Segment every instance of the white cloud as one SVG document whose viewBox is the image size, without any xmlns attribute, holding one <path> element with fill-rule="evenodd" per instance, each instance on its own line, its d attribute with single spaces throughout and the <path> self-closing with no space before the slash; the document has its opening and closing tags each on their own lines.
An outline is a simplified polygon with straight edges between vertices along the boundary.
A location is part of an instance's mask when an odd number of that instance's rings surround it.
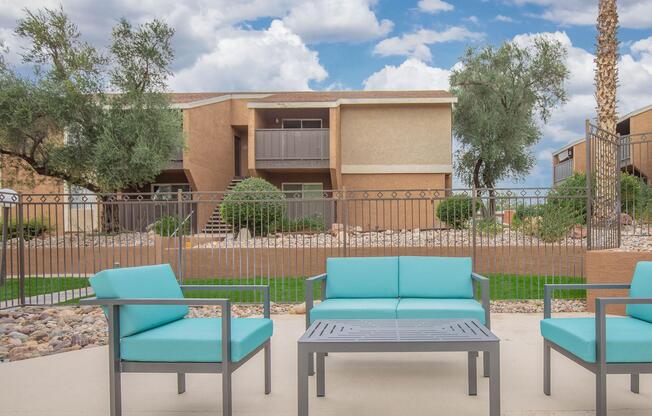
<svg viewBox="0 0 652 416">
<path fill-rule="evenodd" d="M 535 14 L 547 20 L 562 24 L 571 25 L 595 25 L 597 17 L 597 0 L 512 0 L 513 3 L 519 5 L 526 5 L 530 4 L 542 7 L 544 12 Z M 619 21 L 621 26 L 625 28 L 652 28 L 652 2 L 648 0 L 619 0 L 618 5 Z"/>
<path fill-rule="evenodd" d="M 471 22 L 475 24 L 478 24 L 479 22 L 479 18 L 476 16 L 473 15 L 466 18 L 464 19 Z"/>
<path fill-rule="evenodd" d="M 210 53 L 203 54 L 193 65 L 177 72 L 172 80 L 172 88 L 177 91 L 244 90 L 308 90 L 310 81 L 323 81 L 327 76 L 327 71 L 320 65 L 317 53 L 308 49 L 299 36 L 293 33 L 279 20 L 274 20 L 268 29 L 259 31 L 249 30 L 235 30 L 227 36 L 219 39 Z"/>
<path fill-rule="evenodd" d="M 420 90 L 433 89 L 446 90 L 449 86 L 449 82 L 450 70 L 429 66 L 420 60 L 413 58 L 409 58 L 398 66 L 387 65 L 382 69 L 374 73 L 364 80 L 363 84 L 365 90 L 396 90 L 405 89 Z"/>
<path fill-rule="evenodd" d="M 495 16 L 494 20 L 497 21 L 507 23 L 511 23 L 516 21 L 512 18 L 511 17 L 499 14 Z"/>
<path fill-rule="evenodd" d="M 423 12 L 435 14 L 441 12 L 452 11 L 455 7 L 451 4 L 441 0 L 419 0 L 418 5 L 419 10 L 423 11 Z"/>
<path fill-rule="evenodd" d="M 376 0 L 321 0 L 317 1 L 301 3 L 291 9 L 283 19 L 286 26 L 302 37 L 307 42 L 352 42 L 364 41 L 384 36 L 391 32 L 393 24 L 390 20 L 384 19 L 379 21 L 371 7 L 376 4 Z"/>
<path fill-rule="evenodd" d="M 392 37 L 383 40 L 376 45 L 373 52 L 378 55 L 385 56 L 390 56 L 394 55 L 414 57 L 424 61 L 430 61 L 432 57 L 429 46 L 433 44 L 446 42 L 478 40 L 484 37 L 484 33 L 475 32 L 471 31 L 464 27 L 458 26 L 454 26 L 442 31 L 437 31 L 425 29 L 421 29 L 415 32 L 401 35 L 400 37 Z"/>
</svg>

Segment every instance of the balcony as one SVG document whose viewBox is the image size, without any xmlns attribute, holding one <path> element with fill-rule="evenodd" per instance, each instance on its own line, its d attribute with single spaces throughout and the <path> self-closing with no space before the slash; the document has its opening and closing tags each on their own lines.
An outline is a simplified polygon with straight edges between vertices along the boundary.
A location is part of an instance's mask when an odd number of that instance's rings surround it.
<svg viewBox="0 0 652 416">
<path fill-rule="evenodd" d="M 327 169 L 329 165 L 329 128 L 315 128 L 313 129 L 257 129 L 255 137 L 255 156 L 257 169 Z"/>
<path fill-rule="evenodd" d="M 554 185 L 562 181 L 573 174 L 573 159 L 567 159 L 559 163 L 554 166 Z"/>
</svg>

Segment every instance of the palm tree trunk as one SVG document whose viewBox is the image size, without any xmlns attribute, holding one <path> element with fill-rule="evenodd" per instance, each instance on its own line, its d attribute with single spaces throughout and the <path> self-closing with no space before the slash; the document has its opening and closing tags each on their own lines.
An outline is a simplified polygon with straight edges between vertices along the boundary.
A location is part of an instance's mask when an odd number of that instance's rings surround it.
<svg viewBox="0 0 652 416">
<path fill-rule="evenodd" d="M 618 42 L 617 38 L 618 18 L 616 0 L 599 0 L 599 10 L 597 24 L 597 51 L 595 60 L 596 66 L 595 78 L 598 127 L 602 130 L 597 133 L 600 137 L 594 150 L 593 175 L 595 182 L 594 216 L 597 223 L 607 226 L 611 219 L 615 219 L 616 207 L 614 197 L 617 178 L 615 174 L 617 159 L 617 146 L 607 144 L 617 141 L 616 132 L 617 117 L 616 112 L 616 94 L 618 79 L 617 61 L 618 57 Z"/>
</svg>

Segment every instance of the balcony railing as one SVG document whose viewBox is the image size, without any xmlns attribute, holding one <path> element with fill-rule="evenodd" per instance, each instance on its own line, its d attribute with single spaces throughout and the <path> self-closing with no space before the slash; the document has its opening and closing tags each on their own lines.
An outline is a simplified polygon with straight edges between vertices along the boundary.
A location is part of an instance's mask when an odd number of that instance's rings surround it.
<svg viewBox="0 0 652 416">
<path fill-rule="evenodd" d="M 573 159 L 568 159 L 562 162 L 561 162 L 554 166 L 554 182 L 555 184 L 565 179 L 573 174 Z"/>
<path fill-rule="evenodd" d="M 329 168 L 329 129 L 325 128 L 318 129 L 257 129 L 255 144 L 256 169 L 307 168 Z"/>
</svg>

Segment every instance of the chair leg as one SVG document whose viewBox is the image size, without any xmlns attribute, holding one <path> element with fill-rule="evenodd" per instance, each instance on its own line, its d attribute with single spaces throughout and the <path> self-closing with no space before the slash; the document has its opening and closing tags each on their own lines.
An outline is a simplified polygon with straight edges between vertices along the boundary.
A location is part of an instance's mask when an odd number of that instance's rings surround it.
<svg viewBox="0 0 652 416">
<path fill-rule="evenodd" d="M 549 396 L 551 393 L 551 348 L 547 341 L 544 340 L 544 346 L 543 369 L 543 386 L 544 394 Z"/>
<path fill-rule="evenodd" d="M 308 355 L 309 359 L 308 366 L 309 375 L 312 376 L 315 374 L 314 361 L 315 358 L 313 353 L 309 353 Z"/>
<path fill-rule="evenodd" d="M 639 393 L 640 383 L 640 379 L 639 374 L 631 374 L 630 379 L 630 388 L 631 392 L 638 394 Z"/>
<path fill-rule="evenodd" d="M 115 360 L 111 359 L 110 381 L 110 416 L 121 416 L 121 373 Z"/>
<path fill-rule="evenodd" d="M 607 388 L 606 384 L 607 380 L 606 373 L 599 370 L 596 376 L 596 416 L 607 416 Z"/>
<path fill-rule="evenodd" d="M 223 416 L 232 416 L 232 374 L 228 368 L 222 375 L 222 396 Z"/>
<path fill-rule="evenodd" d="M 177 373 L 177 378 L 178 394 L 181 394 L 185 393 L 186 389 L 186 380 L 185 373 Z"/>
<path fill-rule="evenodd" d="M 265 368 L 264 372 L 265 372 L 264 376 L 265 380 L 265 394 L 271 394 L 271 344 L 269 340 L 268 340 L 264 348 L 264 364 Z"/>
</svg>

